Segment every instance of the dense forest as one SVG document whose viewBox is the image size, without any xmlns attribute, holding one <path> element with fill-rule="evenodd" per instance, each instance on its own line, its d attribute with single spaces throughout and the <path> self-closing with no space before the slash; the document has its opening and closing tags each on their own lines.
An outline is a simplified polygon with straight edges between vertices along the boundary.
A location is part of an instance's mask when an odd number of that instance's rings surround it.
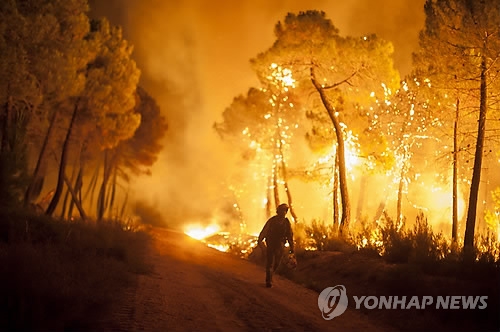
<svg viewBox="0 0 500 332">
<path fill-rule="evenodd" d="M 161 141 L 167 128 L 166 121 L 154 99 L 138 85 L 141 73 L 131 55 L 133 48 L 123 37 L 121 28 L 110 24 L 106 19 L 89 19 L 87 1 L 9 1 L 2 2 L 1 49 L 0 68 L 3 79 L 1 89 L 1 201 L 4 206 L 17 204 L 52 215 L 59 215 L 65 218 L 94 216 L 98 221 L 104 217 L 119 218 L 123 216 L 127 198 L 127 184 L 131 176 L 147 174 L 162 148 Z"/>
</svg>

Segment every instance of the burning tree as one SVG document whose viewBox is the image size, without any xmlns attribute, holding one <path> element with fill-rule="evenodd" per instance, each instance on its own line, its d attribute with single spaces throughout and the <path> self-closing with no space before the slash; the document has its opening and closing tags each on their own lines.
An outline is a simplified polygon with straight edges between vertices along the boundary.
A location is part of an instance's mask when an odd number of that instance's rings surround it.
<svg viewBox="0 0 500 332">
<path fill-rule="evenodd" d="M 308 11 L 297 14 L 288 14 L 283 23 L 279 22 L 275 28 L 276 41 L 271 48 L 257 56 L 252 62 L 261 78 L 268 77 L 267 69 L 272 62 L 291 69 L 304 97 L 311 91 L 315 91 L 330 119 L 335 130 L 339 163 L 339 177 L 342 206 L 342 215 L 340 225 L 340 232 L 349 225 L 350 217 L 350 205 L 347 182 L 346 158 L 344 136 L 344 129 L 341 124 L 344 113 L 350 108 L 344 108 L 343 100 L 347 103 L 366 103 L 371 92 L 381 90 L 380 82 L 385 82 L 392 88 L 397 85 L 399 81 L 397 72 L 393 69 L 392 60 L 392 45 L 374 35 L 356 38 L 340 36 L 338 29 L 325 16 L 325 12 L 313 11 Z"/>
<path fill-rule="evenodd" d="M 451 200 L 452 204 L 451 213 L 451 236 L 453 241 L 457 241 L 459 222 L 459 199 L 461 195 L 466 196 L 468 192 L 467 188 L 470 184 L 469 176 L 472 170 L 469 166 L 469 162 L 473 153 L 472 148 L 474 144 L 472 135 L 468 134 L 473 132 L 476 121 L 474 117 L 474 100 L 457 81 L 455 77 L 451 78 L 439 73 L 425 71 L 417 68 L 417 77 L 425 77 L 423 80 L 425 89 L 421 89 L 420 93 L 424 99 L 429 112 L 429 120 L 432 116 L 434 126 L 430 127 L 428 133 L 436 143 L 433 147 L 435 160 L 439 168 L 440 179 L 451 184 Z M 416 57 L 418 66 L 422 65 L 419 53 Z M 451 181 L 448 180 L 450 168 L 452 173 Z M 424 59 L 427 63 L 431 59 Z M 459 186 L 459 182 L 466 185 Z"/>
<path fill-rule="evenodd" d="M 293 207 L 292 196 L 288 182 L 287 161 L 286 155 L 295 131 L 299 127 L 298 122 L 297 102 L 292 90 L 295 86 L 295 81 L 290 70 L 279 66 L 275 64 L 271 64 L 268 69 L 269 73 L 262 82 L 264 87 L 260 89 L 251 88 L 246 97 L 240 96 L 234 99 L 232 104 L 223 112 L 223 121 L 214 125 L 215 129 L 223 136 L 229 136 L 235 138 L 241 142 L 241 136 L 243 139 L 244 159 L 256 159 L 258 164 L 265 169 L 270 166 L 270 171 L 262 171 L 260 176 L 267 178 L 266 209 L 269 216 L 271 211 L 271 192 L 273 192 L 275 208 L 280 204 L 279 191 L 279 184 L 283 184 L 292 217 L 296 223 L 298 218 Z"/>
<path fill-rule="evenodd" d="M 295 86 L 295 80 L 290 69 L 281 67 L 273 62 L 270 67 L 270 72 L 263 84 L 265 84 L 271 95 L 270 102 L 273 108 L 273 112 L 270 116 L 274 121 L 275 136 L 271 140 L 275 147 L 273 160 L 272 185 L 275 201 L 276 208 L 280 205 L 278 185 L 280 181 L 279 178 L 281 175 L 281 182 L 284 186 L 290 211 L 294 222 L 297 222 L 298 219 L 293 206 L 292 197 L 288 181 L 287 162 L 285 156 L 285 149 L 288 149 L 293 133 L 293 129 L 298 129 L 298 124 L 293 122 L 297 120 L 297 115 L 294 108 L 297 102 L 294 103 L 295 98 L 291 91 Z"/>
<path fill-rule="evenodd" d="M 361 169 L 360 184 L 356 217 L 358 221 L 362 219 L 365 192 L 368 180 L 367 174 L 373 174 L 380 170 L 390 169 L 393 161 L 391 154 L 387 153 L 388 146 L 385 137 L 379 132 L 372 130 L 370 114 L 365 111 L 363 106 L 355 104 L 344 114 L 344 120 L 350 124 L 350 129 L 344 130 L 344 139 L 346 154 L 346 167 L 353 181 L 355 168 Z M 334 228 L 338 229 L 339 219 L 339 209 L 340 203 L 338 199 L 339 184 L 338 159 L 335 131 L 320 104 L 307 112 L 307 117 L 312 123 L 312 129 L 305 135 L 311 149 L 320 153 L 321 157 L 305 170 L 306 179 L 320 182 L 332 189 L 332 207 Z M 346 128 L 345 124 L 341 123 L 342 127 Z"/>
<path fill-rule="evenodd" d="M 497 234 L 496 240 L 500 242 L 500 187 L 498 187 L 492 191 L 492 196 L 494 205 L 491 210 L 487 210 L 485 214 L 485 220 L 488 227 L 490 229 Z"/>
<path fill-rule="evenodd" d="M 425 90 L 430 88 L 429 80 L 425 79 L 421 83 L 417 77 L 411 78 L 401 82 L 401 89 L 394 91 L 385 87 L 384 97 L 375 99 L 377 107 L 368 109 L 367 114 L 371 119 L 370 130 L 379 131 L 385 136 L 389 146 L 386 153 L 394 155 L 395 164 L 387 174 L 393 178 L 392 183 L 397 185 L 397 198 L 396 219 L 397 225 L 401 224 L 403 215 L 402 208 L 402 202 L 403 194 L 408 191 L 408 186 L 413 178 L 418 178 L 419 173 L 409 175 L 414 165 L 411 160 L 417 149 L 421 147 L 425 140 L 434 138 L 428 135 L 428 129 L 433 125 L 440 125 L 439 119 L 432 116 L 428 103 Z M 376 97 L 374 92 L 371 96 Z"/>
<path fill-rule="evenodd" d="M 452 240 L 457 242 L 458 232 L 458 209 L 459 183 L 463 182 L 470 187 L 471 182 L 469 176 L 473 168 L 468 167 L 470 159 L 473 159 L 474 153 L 472 149 L 474 142 L 472 135 L 466 134 L 472 132 L 477 121 L 475 112 L 476 98 L 474 94 L 476 84 L 473 80 L 463 79 L 469 75 L 467 67 L 462 64 L 461 59 L 450 55 L 444 56 L 441 48 L 437 47 L 435 37 L 423 32 L 420 37 L 420 48 L 414 55 L 414 63 L 419 76 L 426 77 L 432 81 L 432 88 L 430 92 L 429 101 L 434 114 L 438 114 L 442 124 L 434 134 L 443 144 L 437 146 L 436 155 L 447 162 L 446 169 L 451 163 L 452 171 Z M 462 190 L 466 195 L 469 190 Z M 427 8 L 432 11 L 432 5 Z M 449 146 L 453 146 L 450 151 Z"/>
<path fill-rule="evenodd" d="M 271 173 L 271 167 L 268 162 L 272 159 L 272 154 L 268 152 L 272 150 L 271 140 L 274 137 L 268 120 L 272 111 L 272 106 L 269 102 L 269 95 L 261 89 L 250 88 L 245 96 L 239 96 L 234 98 L 230 106 L 225 109 L 223 113 L 223 120 L 219 123 L 214 124 L 215 129 L 223 139 L 229 142 L 240 150 L 243 161 L 247 163 L 254 162 L 256 168 L 260 170 L 254 173 L 254 179 L 259 178 L 264 178 L 267 180 Z M 265 203 L 269 215 L 271 210 L 271 198 L 268 191 Z M 236 188 L 230 187 L 233 192 L 237 199 L 238 193 Z"/>
<path fill-rule="evenodd" d="M 425 29 L 421 33 L 422 56 L 438 60 L 427 65 L 427 71 L 451 77 L 461 93 L 473 95 L 477 101 L 478 117 L 478 124 L 476 138 L 476 147 L 473 172 L 470 189 L 466 228 L 464 240 L 464 250 L 470 253 L 473 247 L 477 205 L 480 181 L 488 110 L 492 106 L 491 102 L 496 98 L 493 85 L 498 83 L 500 48 L 500 2 L 492 0 L 481 1 L 459 0 L 428 0 L 425 5 L 426 17 Z"/>
</svg>

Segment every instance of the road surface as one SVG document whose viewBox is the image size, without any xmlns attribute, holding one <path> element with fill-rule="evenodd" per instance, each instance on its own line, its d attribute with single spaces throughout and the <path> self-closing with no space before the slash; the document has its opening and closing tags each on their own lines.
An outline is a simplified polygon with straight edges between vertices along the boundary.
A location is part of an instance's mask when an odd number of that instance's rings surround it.
<svg viewBox="0 0 500 332">
<path fill-rule="evenodd" d="M 104 326 L 104 330 L 131 331 L 320 331 L 370 331 L 385 330 L 374 325 L 362 313 L 348 308 L 344 314 L 328 322 L 323 319 L 317 305 L 318 293 L 303 287 L 275 274 L 273 288 L 269 289 L 265 287 L 265 272 L 263 268 L 228 254 L 207 247 L 203 244 L 181 233 L 157 229 L 153 231 L 154 244 L 148 259 L 153 268 L 153 272 L 146 275 L 138 275 L 135 285 L 127 290 Z"/>
</svg>

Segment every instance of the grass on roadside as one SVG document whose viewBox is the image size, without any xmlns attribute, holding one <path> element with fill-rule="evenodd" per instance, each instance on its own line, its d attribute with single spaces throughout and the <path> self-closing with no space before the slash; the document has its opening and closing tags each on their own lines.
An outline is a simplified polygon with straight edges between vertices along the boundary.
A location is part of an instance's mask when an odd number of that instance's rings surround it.
<svg viewBox="0 0 500 332">
<path fill-rule="evenodd" d="M 58 220 L 42 215 L 31 214 L 20 210 L 0 211 L 0 266 L 5 267 L 4 273 L 0 274 L 0 330 L 84 330 L 90 328 L 106 311 L 122 289 L 131 282 L 131 273 L 146 273 L 149 267 L 144 263 L 143 256 L 149 244 L 149 236 L 143 231 L 126 230 L 119 222 L 105 221 L 99 224 L 83 222 L 79 220 L 71 221 Z"/>
</svg>

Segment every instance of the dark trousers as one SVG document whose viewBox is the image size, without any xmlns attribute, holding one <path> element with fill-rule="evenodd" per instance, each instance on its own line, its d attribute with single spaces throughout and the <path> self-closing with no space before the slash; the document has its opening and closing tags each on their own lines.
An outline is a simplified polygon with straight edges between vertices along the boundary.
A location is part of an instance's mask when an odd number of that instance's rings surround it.
<svg viewBox="0 0 500 332">
<path fill-rule="evenodd" d="M 272 282 L 272 275 L 276 270 L 279 266 L 283 253 L 283 249 L 282 245 L 268 245 L 267 249 L 266 270 L 266 284 L 271 284 Z M 271 267 L 273 267 L 272 271 Z"/>
</svg>

